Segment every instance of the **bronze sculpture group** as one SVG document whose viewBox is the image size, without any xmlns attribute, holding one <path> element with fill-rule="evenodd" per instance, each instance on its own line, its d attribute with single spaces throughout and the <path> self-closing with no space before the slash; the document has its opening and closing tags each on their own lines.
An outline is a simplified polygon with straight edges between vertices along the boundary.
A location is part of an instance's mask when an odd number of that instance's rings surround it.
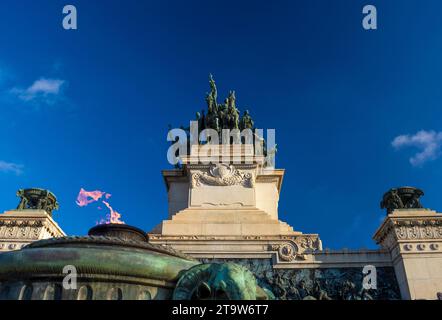
<svg viewBox="0 0 442 320">
<path fill-rule="evenodd" d="M 207 111 L 196 112 L 196 121 L 198 125 L 197 133 L 199 138 L 202 131 L 208 129 L 214 130 L 218 135 L 218 142 L 230 144 L 233 138 L 233 143 L 250 143 L 254 145 L 256 153 L 265 157 L 269 156 L 273 159 L 277 151 L 276 145 L 268 151 L 265 139 L 262 136 L 262 130 L 256 130 L 254 122 L 250 114 L 249 110 L 245 110 L 241 116 L 239 110 L 236 105 L 236 100 L 235 91 L 230 91 L 228 96 L 223 103 L 217 103 L 218 94 L 216 84 L 211 73 L 209 77 L 210 92 L 206 94 Z M 190 151 L 191 131 L 191 127 L 180 126 L 180 129 L 184 131 L 187 137 L 187 147 L 189 153 Z M 169 138 L 172 144 L 177 143 L 180 138 Z M 202 138 L 201 144 L 208 143 L 207 139 Z M 173 127 L 169 124 L 169 135 Z M 223 140 L 226 136 L 230 141 L 226 142 Z M 266 157 L 265 167 L 269 164 Z M 175 165 L 178 169 L 180 167 L 179 163 Z M 210 134 L 211 139 L 214 136 Z"/>
<path fill-rule="evenodd" d="M 217 87 L 212 75 L 209 75 L 209 81 L 211 92 L 206 94 L 207 112 L 206 116 L 204 110 L 201 113 L 197 113 L 197 119 L 199 127 L 199 130 L 212 129 L 220 133 L 222 129 L 237 129 L 241 130 L 248 129 L 254 130 L 254 123 L 248 110 L 245 111 L 242 117 L 240 117 L 240 112 L 236 106 L 236 100 L 235 91 L 230 91 L 228 96 L 224 101 L 224 103 L 217 103 Z"/>
<path fill-rule="evenodd" d="M 412 187 L 401 187 L 399 188 L 393 188 L 384 194 L 383 198 L 380 204 L 381 209 L 387 209 L 387 214 L 391 214 L 394 210 L 399 209 L 419 209 L 424 208 L 420 202 L 420 197 L 424 195 L 423 191 L 419 189 Z"/>
<path fill-rule="evenodd" d="M 55 196 L 52 192 L 43 189 L 37 188 L 32 188 L 28 189 L 22 189 L 18 190 L 16 195 L 20 198 L 20 202 L 17 208 L 19 210 L 31 209 L 44 210 L 52 217 L 52 210 L 58 210 L 59 205 Z"/>
</svg>

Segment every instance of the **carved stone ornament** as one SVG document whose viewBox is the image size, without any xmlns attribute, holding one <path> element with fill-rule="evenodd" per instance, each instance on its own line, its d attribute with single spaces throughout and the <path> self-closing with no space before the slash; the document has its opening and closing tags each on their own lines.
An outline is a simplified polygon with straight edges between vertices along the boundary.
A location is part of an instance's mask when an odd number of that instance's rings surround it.
<svg viewBox="0 0 442 320">
<path fill-rule="evenodd" d="M 389 222 L 380 236 L 380 240 L 381 242 L 392 230 L 396 236 L 394 240 L 406 240 L 429 239 L 438 239 L 442 238 L 442 219 L 417 219 L 413 220 L 398 220 Z"/>
<path fill-rule="evenodd" d="M 254 177 L 252 173 L 248 172 L 243 172 L 237 169 L 232 165 L 219 163 L 217 164 L 212 164 L 207 172 L 202 172 L 192 173 L 191 184 L 193 188 L 198 187 L 202 185 L 219 186 L 226 186 L 241 185 L 245 187 L 253 188 L 254 184 Z"/>
<path fill-rule="evenodd" d="M 273 245 L 272 244 L 271 249 L 277 251 L 279 260 L 286 262 L 291 262 L 297 259 L 298 258 L 304 260 L 305 258 L 304 254 L 299 254 L 298 249 L 298 248 L 295 244 L 291 243 L 285 243 L 283 244 Z"/>
<path fill-rule="evenodd" d="M 301 250 L 302 252 L 307 251 L 312 251 L 321 250 L 321 246 L 320 241 L 318 237 L 306 236 L 299 236 L 301 237 L 297 237 L 295 241 L 298 246 Z"/>
<path fill-rule="evenodd" d="M 10 227 L 15 226 L 26 227 L 30 227 L 32 228 L 37 227 L 41 227 L 43 226 L 43 222 L 40 220 L 12 220 L 14 221 L 8 220 L 0 220 L 0 226 L 5 226 Z"/>
<path fill-rule="evenodd" d="M 423 252 L 430 252 L 439 251 L 440 241 L 442 238 L 442 218 L 438 215 L 433 217 L 411 218 L 407 219 L 401 218 L 393 218 L 385 223 L 383 227 L 375 236 L 376 242 L 384 248 L 393 249 L 399 242 L 398 250 L 393 251 L 395 255 L 400 254 L 400 252 L 410 253 Z"/>
</svg>

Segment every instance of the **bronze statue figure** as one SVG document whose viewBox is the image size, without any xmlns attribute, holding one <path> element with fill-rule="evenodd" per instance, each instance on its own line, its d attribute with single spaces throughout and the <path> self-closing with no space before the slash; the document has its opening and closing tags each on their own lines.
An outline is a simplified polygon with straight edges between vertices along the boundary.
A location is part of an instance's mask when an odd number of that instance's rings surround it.
<svg viewBox="0 0 442 320">
<path fill-rule="evenodd" d="M 217 104 L 217 89 L 216 84 L 213 78 L 212 74 L 209 74 L 209 82 L 211 89 L 211 95 L 214 103 Z"/>
<path fill-rule="evenodd" d="M 387 209 L 387 214 L 391 214 L 394 210 L 399 209 L 416 209 L 423 208 L 419 198 L 424 195 L 423 191 L 419 189 L 412 187 L 401 187 L 397 188 L 393 188 L 384 194 L 383 198 L 380 204 L 381 209 Z"/>
<path fill-rule="evenodd" d="M 58 210 L 59 206 L 56 198 L 54 194 L 48 190 L 36 188 L 31 188 L 29 189 L 22 189 L 18 190 L 16 194 L 20 199 L 19 205 L 17 207 L 18 210 L 32 209 L 37 210 L 45 210 L 52 217 L 52 210 Z"/>
<path fill-rule="evenodd" d="M 314 286 L 313 291 L 314 289 L 314 295 L 316 296 L 317 300 L 332 300 L 332 298 L 330 298 L 327 292 L 321 288 L 321 284 L 320 284 L 319 280 L 315 280 Z M 325 286 L 327 286 L 327 281 L 325 281 Z"/>
<path fill-rule="evenodd" d="M 242 130 L 247 129 L 253 129 L 254 127 L 254 123 L 250 115 L 249 110 L 245 110 L 242 118 L 241 121 L 240 129 Z"/>
<path fill-rule="evenodd" d="M 220 142 L 222 139 L 222 129 L 234 130 L 236 129 L 241 130 L 250 129 L 256 137 L 254 122 L 251 117 L 249 112 L 247 109 L 241 117 L 239 109 L 236 106 L 236 98 L 235 91 L 230 91 L 228 96 L 223 103 L 217 103 L 217 89 L 215 81 L 212 75 L 210 73 L 209 76 L 210 92 L 206 94 L 205 100 L 207 104 L 207 114 L 203 111 L 197 113 L 196 120 L 198 123 L 198 134 L 205 129 L 212 129 L 218 132 Z M 253 139 L 253 143 L 257 149 L 255 140 L 257 141 L 261 148 L 260 154 L 267 156 L 267 150 L 264 139 L 258 138 L 259 139 Z M 181 126 L 180 128 L 186 131 L 187 134 L 190 135 L 190 128 Z M 271 152 L 277 152 L 274 148 Z"/>
</svg>

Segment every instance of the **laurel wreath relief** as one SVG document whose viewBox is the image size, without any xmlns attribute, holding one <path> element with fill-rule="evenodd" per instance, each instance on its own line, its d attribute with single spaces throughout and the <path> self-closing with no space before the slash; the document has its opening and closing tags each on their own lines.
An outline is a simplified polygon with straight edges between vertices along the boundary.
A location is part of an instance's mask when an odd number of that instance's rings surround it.
<svg viewBox="0 0 442 320">
<path fill-rule="evenodd" d="M 253 188 L 254 184 L 253 174 L 249 172 L 242 172 L 234 167 L 233 165 L 219 164 L 210 166 L 209 173 L 204 172 L 192 173 L 192 187 L 198 187 L 202 185 L 221 186 L 226 186 L 241 185 L 245 187 Z"/>
</svg>

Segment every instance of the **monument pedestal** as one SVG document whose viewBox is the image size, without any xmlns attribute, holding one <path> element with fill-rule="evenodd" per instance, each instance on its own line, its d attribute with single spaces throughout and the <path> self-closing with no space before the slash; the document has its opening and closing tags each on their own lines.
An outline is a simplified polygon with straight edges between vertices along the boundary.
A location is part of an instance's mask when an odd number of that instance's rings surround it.
<svg viewBox="0 0 442 320">
<path fill-rule="evenodd" d="M 374 238 L 381 246 L 389 251 L 391 255 L 391 260 L 394 267 L 402 298 L 405 299 L 428 299 L 432 300 L 437 299 L 438 293 L 442 292 L 442 215 L 431 210 L 423 209 L 397 209 L 388 215 L 374 236 Z"/>
<path fill-rule="evenodd" d="M 0 215 L 0 252 L 5 251 L 17 250 L 30 243 L 38 240 L 64 236 L 66 235 L 63 231 L 53 219 L 45 210 L 31 209 L 24 209 L 22 210 L 15 210 L 7 211 Z"/>
<path fill-rule="evenodd" d="M 162 171 L 168 189 L 169 211 L 169 219 L 162 222 L 149 233 L 150 242 L 170 246 L 185 253 L 200 257 L 229 257 L 236 256 L 271 257 L 270 252 L 283 243 L 290 242 L 286 250 L 301 253 L 308 249 L 315 250 L 321 249 L 321 243 L 317 235 L 304 235 L 286 223 L 278 219 L 278 203 L 284 170 L 263 168 L 264 157 L 253 155 L 253 145 L 230 146 L 229 152 L 225 151 L 225 146 L 213 146 L 210 156 L 200 151 L 207 146 L 194 146 L 190 156 L 183 158 L 183 169 Z M 214 157 L 221 156 L 225 158 L 230 155 L 227 162 L 219 163 L 208 163 Z"/>
</svg>

